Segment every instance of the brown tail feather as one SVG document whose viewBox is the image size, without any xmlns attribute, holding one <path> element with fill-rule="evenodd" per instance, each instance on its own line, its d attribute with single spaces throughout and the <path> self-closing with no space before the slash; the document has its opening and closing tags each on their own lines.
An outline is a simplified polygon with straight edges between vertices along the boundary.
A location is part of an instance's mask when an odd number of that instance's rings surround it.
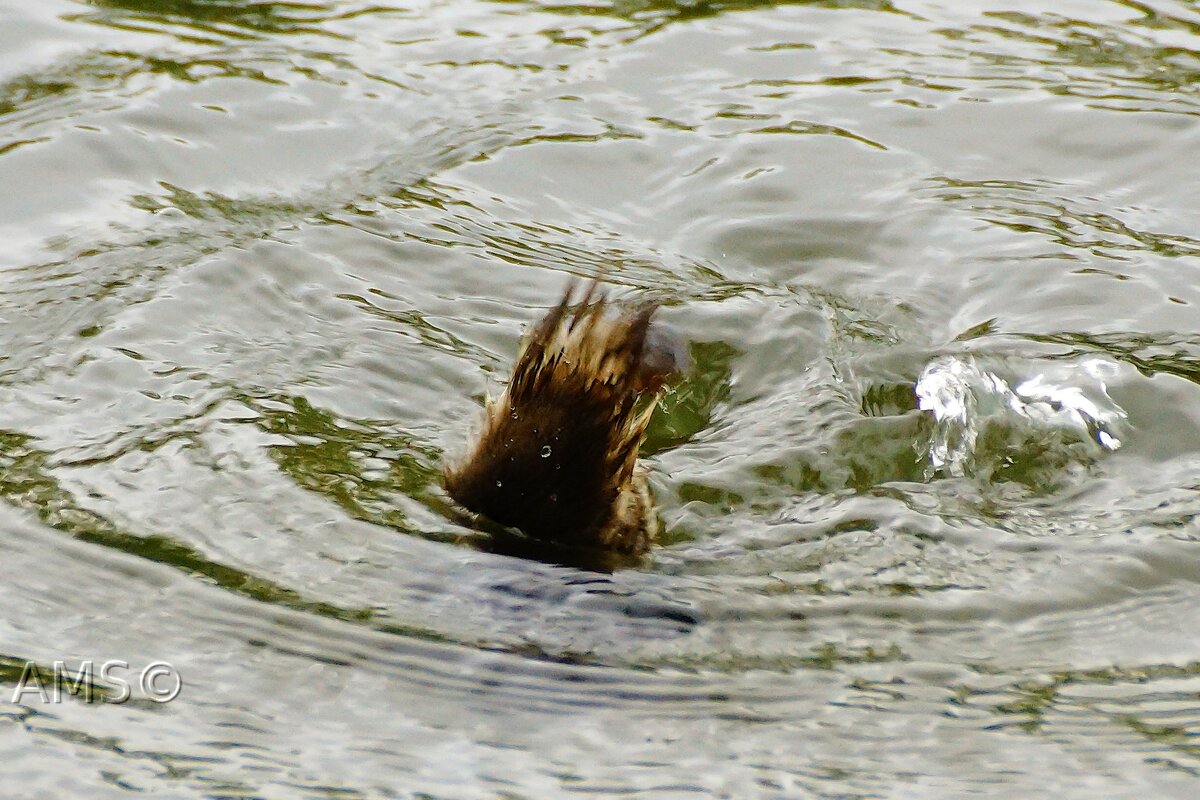
<svg viewBox="0 0 1200 800">
<path fill-rule="evenodd" d="M 519 528 L 531 536 L 581 546 L 596 546 L 634 553 L 648 549 L 656 523 L 644 479 L 635 462 L 656 399 L 639 412 L 634 407 L 644 387 L 643 351 L 656 307 L 651 305 L 616 319 L 606 315 L 608 298 L 593 280 L 586 288 L 579 302 L 572 306 L 575 283 L 569 284 L 559 303 L 544 316 L 524 345 L 503 396 L 488 405 L 481 435 L 465 459 L 445 472 L 445 485 L 450 495 L 464 507 L 502 524 Z"/>
</svg>

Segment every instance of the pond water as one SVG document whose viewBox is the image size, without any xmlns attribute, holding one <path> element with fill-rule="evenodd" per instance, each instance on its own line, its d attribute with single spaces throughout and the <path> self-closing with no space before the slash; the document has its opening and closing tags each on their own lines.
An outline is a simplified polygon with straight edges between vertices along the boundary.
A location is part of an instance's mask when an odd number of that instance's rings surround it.
<svg viewBox="0 0 1200 800">
<path fill-rule="evenodd" d="M 0 734 L 8 796 L 204 798 L 891 797 L 1196 797 L 1200 782 L 1200 277 L 1200 6 L 1187 0 L 1137 2 L 624 0 L 573 5 L 534 0 L 300 3 L 221 0 L 0 0 L 0 534 Z M 665 534 L 645 562 L 607 573 L 497 553 L 486 536 L 459 525 L 438 485 L 442 461 L 463 451 L 485 394 L 502 385 L 524 331 L 575 277 L 603 273 L 618 299 L 661 301 L 663 318 L 688 337 L 692 366 L 656 416 L 644 451 Z M 164 704 L 136 686 L 130 701 L 28 692 L 28 666 L 169 663 L 184 689 Z"/>
</svg>

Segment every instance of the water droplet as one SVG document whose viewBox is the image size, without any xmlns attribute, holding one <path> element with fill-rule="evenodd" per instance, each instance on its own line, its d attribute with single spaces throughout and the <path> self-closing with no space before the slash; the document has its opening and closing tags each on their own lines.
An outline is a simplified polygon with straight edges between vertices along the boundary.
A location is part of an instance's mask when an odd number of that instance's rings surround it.
<svg viewBox="0 0 1200 800">
<path fill-rule="evenodd" d="M 495 484 L 497 488 L 502 488 L 502 481 L 498 480 L 495 483 Z"/>
<path fill-rule="evenodd" d="M 546 458 L 550 456 L 552 452 L 552 448 L 548 445 L 546 445 L 541 448 L 540 455 L 542 458 Z"/>
<path fill-rule="evenodd" d="M 558 498 L 557 493 L 552 493 L 549 497 L 549 501 L 552 503 L 556 503 Z"/>
<path fill-rule="evenodd" d="M 520 418 L 516 409 L 512 409 L 510 415 L 512 420 L 517 420 Z"/>
</svg>

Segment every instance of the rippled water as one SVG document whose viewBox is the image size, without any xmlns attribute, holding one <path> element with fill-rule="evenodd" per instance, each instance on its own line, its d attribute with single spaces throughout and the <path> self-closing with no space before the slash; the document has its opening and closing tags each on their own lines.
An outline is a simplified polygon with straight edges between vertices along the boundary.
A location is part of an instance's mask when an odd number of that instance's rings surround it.
<svg viewBox="0 0 1200 800">
<path fill-rule="evenodd" d="M 251 3 L 228 0 L 1 1 L 0 13 L 0 451 L 1 736 L 8 789 L 24 796 L 273 797 L 1196 797 L 1200 778 L 1200 335 L 1195 333 L 1200 293 L 1200 9 L 1195 2 L 746 2 L 599 2 Z M 601 271 L 622 298 L 654 298 L 691 342 L 692 369 L 656 418 L 646 449 L 666 540 L 643 564 L 608 574 L 497 554 L 486 536 L 459 526 L 437 484 L 443 456 L 460 453 L 485 393 L 505 378 L 522 332 L 575 276 Z M 172 703 L 11 700 L 26 662 L 169 661 L 185 683 Z M 938 416 L 929 379 L 967 410 Z"/>
</svg>

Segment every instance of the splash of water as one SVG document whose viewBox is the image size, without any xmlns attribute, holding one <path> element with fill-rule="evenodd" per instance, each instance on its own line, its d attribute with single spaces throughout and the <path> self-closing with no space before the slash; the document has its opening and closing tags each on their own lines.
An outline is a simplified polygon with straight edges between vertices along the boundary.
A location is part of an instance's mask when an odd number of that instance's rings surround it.
<svg viewBox="0 0 1200 800">
<path fill-rule="evenodd" d="M 995 468 L 1021 459 L 1022 455 L 1055 451 L 1060 461 L 1085 460 L 1119 448 L 1127 414 L 1108 394 L 1106 381 L 1116 375 L 1116 364 L 1098 357 L 1068 362 L 1038 363 L 1037 374 L 1019 381 L 1014 390 L 1004 378 L 980 366 L 973 356 L 942 356 L 926 366 L 915 387 L 920 408 L 932 414 L 938 426 L 929 443 L 927 478 L 939 474 L 958 477 L 991 473 Z M 981 445 L 983 437 L 989 441 L 988 448 Z"/>
</svg>

